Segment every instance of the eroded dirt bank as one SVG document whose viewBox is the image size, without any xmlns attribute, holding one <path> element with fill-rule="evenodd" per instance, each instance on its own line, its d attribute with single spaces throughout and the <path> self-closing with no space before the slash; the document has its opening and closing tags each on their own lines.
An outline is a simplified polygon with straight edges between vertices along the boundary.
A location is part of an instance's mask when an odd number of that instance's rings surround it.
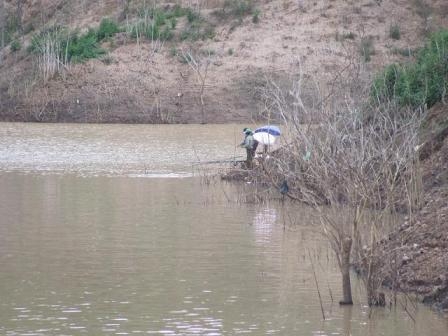
<svg viewBox="0 0 448 336">
<path fill-rule="evenodd" d="M 420 156 L 423 186 L 422 208 L 411 217 L 407 217 L 404 223 L 392 233 L 384 245 L 384 251 L 396 251 L 397 273 L 397 279 L 400 290 L 417 294 L 427 303 L 448 311 L 448 107 L 440 104 L 430 110 L 425 127 L 428 133 L 424 136 L 426 140 L 422 147 Z"/>
</svg>

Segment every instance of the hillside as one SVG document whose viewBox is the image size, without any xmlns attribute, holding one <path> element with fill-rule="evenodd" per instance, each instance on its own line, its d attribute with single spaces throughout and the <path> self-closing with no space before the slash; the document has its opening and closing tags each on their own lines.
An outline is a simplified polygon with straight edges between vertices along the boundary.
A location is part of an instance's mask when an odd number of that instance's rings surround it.
<svg viewBox="0 0 448 336">
<path fill-rule="evenodd" d="M 448 158 L 448 108 L 439 103 L 429 111 L 427 120 L 424 128 L 427 132 L 423 137 L 424 143 L 420 153 L 423 194 L 422 199 L 422 208 L 411 216 L 407 216 L 406 220 L 390 235 L 384 246 L 384 251 L 395 251 L 397 258 L 397 269 L 396 278 L 400 290 L 418 294 L 423 301 L 448 312 L 448 265 L 446 261 L 448 250 L 448 174 L 447 166 Z"/>
<path fill-rule="evenodd" d="M 261 1 L 206 1 L 178 3 L 181 8 L 191 8 L 195 16 L 183 15 L 170 20 L 173 28 L 169 39 L 151 39 L 140 35 L 132 30 L 144 9 L 153 9 L 145 1 L 115 0 L 90 1 L 46 0 L 2 0 L 0 4 L 0 18 L 4 46 L 0 51 L 0 120 L 66 122 L 139 122 L 150 123 L 243 122 L 258 118 L 265 113 L 263 102 L 258 99 L 253 88 L 263 84 L 265 76 L 275 76 L 277 80 L 287 82 L 291 74 L 301 70 L 306 78 L 319 84 L 324 97 L 341 78 L 350 78 L 350 71 L 356 71 L 364 78 L 370 78 L 376 71 L 392 61 L 406 61 L 415 49 L 422 45 L 423 37 L 440 27 L 448 27 L 448 4 L 443 0 L 406 0 L 384 1 L 373 0 L 347 1 L 340 0 L 294 1 L 283 0 Z M 48 75 L 42 72 L 42 59 L 29 51 L 34 37 L 53 27 L 84 33 L 90 28 L 97 28 L 105 16 L 118 23 L 120 31 L 99 42 L 104 54 L 77 62 L 58 62 L 58 72 Z M 171 11 L 176 4 L 161 2 L 157 7 L 164 11 Z M 190 56 L 196 61 L 202 61 L 196 68 Z"/>
</svg>

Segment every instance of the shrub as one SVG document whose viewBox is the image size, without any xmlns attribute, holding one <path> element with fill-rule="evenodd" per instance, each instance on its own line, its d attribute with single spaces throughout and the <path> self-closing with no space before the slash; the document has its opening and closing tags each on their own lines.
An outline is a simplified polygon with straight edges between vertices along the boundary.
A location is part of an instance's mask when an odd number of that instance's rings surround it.
<svg viewBox="0 0 448 336">
<path fill-rule="evenodd" d="M 448 88 L 448 30 L 432 34 L 425 46 L 418 54 L 415 62 L 407 65 L 400 65 L 394 64 L 390 65 L 375 79 L 372 89 L 372 96 L 379 101 L 394 100 L 403 106 L 407 106 L 418 107 L 424 105 L 430 107 L 441 100 Z"/>
<path fill-rule="evenodd" d="M 373 42 L 373 38 L 371 37 L 365 37 L 361 39 L 360 48 L 360 52 L 365 62 L 370 62 L 371 58 L 371 56 L 375 54 L 375 52 Z"/>
<path fill-rule="evenodd" d="M 22 46 L 19 40 L 16 39 L 11 42 L 10 48 L 12 52 L 16 52 L 20 50 L 22 47 Z"/>
<path fill-rule="evenodd" d="M 389 37 L 396 40 L 399 40 L 401 37 L 400 27 L 397 25 L 391 25 L 389 29 Z"/>
<path fill-rule="evenodd" d="M 187 23 L 183 30 L 179 35 L 179 40 L 204 40 L 214 37 L 214 28 L 211 24 L 201 17 L 199 13 L 191 8 L 184 8 L 178 5 L 171 8 L 144 8 L 139 11 L 140 20 L 127 28 L 127 33 L 133 38 L 141 36 L 151 40 L 156 40 L 158 39 L 167 41 L 175 38 L 175 29 L 177 25 L 177 19 L 184 16 L 187 18 Z"/>
<path fill-rule="evenodd" d="M 80 36 L 76 32 L 68 39 L 67 52 L 70 61 L 77 62 L 82 62 L 87 59 L 96 58 L 106 52 L 98 46 L 97 39 L 97 34 L 95 30 L 91 29 L 85 34 Z"/>
<path fill-rule="evenodd" d="M 97 33 L 95 30 L 91 29 L 86 33 L 80 36 L 77 32 L 70 33 L 65 29 L 57 27 L 53 27 L 33 36 L 28 51 L 38 55 L 43 55 L 49 52 L 59 59 L 65 62 L 82 62 L 90 58 L 96 58 L 106 52 L 99 47 L 97 40 Z"/>
<path fill-rule="evenodd" d="M 97 32 L 97 39 L 98 41 L 102 41 L 103 39 L 111 37 L 120 31 L 120 30 L 117 24 L 114 20 L 106 18 L 103 18 L 101 22 Z"/>
</svg>

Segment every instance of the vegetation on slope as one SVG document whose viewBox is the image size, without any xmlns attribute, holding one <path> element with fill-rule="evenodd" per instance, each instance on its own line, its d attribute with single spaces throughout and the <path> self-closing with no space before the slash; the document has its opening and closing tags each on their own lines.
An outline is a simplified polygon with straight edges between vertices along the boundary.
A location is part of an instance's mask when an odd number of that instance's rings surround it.
<svg viewBox="0 0 448 336">
<path fill-rule="evenodd" d="M 416 107 L 425 106 L 429 108 L 444 98 L 446 94 L 448 86 L 448 30 L 442 30 L 431 35 L 425 46 L 418 54 L 414 63 L 406 64 L 393 64 L 388 66 L 376 79 L 373 84 L 372 93 L 373 97 L 379 101 L 395 100 L 402 106 L 409 106 Z"/>
</svg>

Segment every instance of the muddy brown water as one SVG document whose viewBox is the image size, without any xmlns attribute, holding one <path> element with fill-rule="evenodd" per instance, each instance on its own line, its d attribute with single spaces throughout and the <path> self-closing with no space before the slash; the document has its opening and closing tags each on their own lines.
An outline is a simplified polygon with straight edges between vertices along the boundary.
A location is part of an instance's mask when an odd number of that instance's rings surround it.
<svg viewBox="0 0 448 336">
<path fill-rule="evenodd" d="M 370 310 L 366 307 L 361 284 L 354 278 L 355 306 L 341 308 L 336 302 L 341 295 L 339 274 L 329 246 L 316 232 L 310 209 L 285 207 L 278 203 L 254 204 L 240 202 L 250 186 L 241 187 L 215 181 L 206 186 L 202 177 L 195 176 L 191 162 L 223 159 L 244 154 L 233 149 L 240 138 L 240 125 L 125 126 L 121 125 L 45 125 L 4 123 L 0 128 L 0 335 L 132 335 L 136 334 L 189 335 L 442 335 L 448 335 L 448 321 L 424 306 L 401 297 L 399 308 Z M 326 317 L 324 322 L 312 272 L 312 264 L 316 271 Z"/>
</svg>

